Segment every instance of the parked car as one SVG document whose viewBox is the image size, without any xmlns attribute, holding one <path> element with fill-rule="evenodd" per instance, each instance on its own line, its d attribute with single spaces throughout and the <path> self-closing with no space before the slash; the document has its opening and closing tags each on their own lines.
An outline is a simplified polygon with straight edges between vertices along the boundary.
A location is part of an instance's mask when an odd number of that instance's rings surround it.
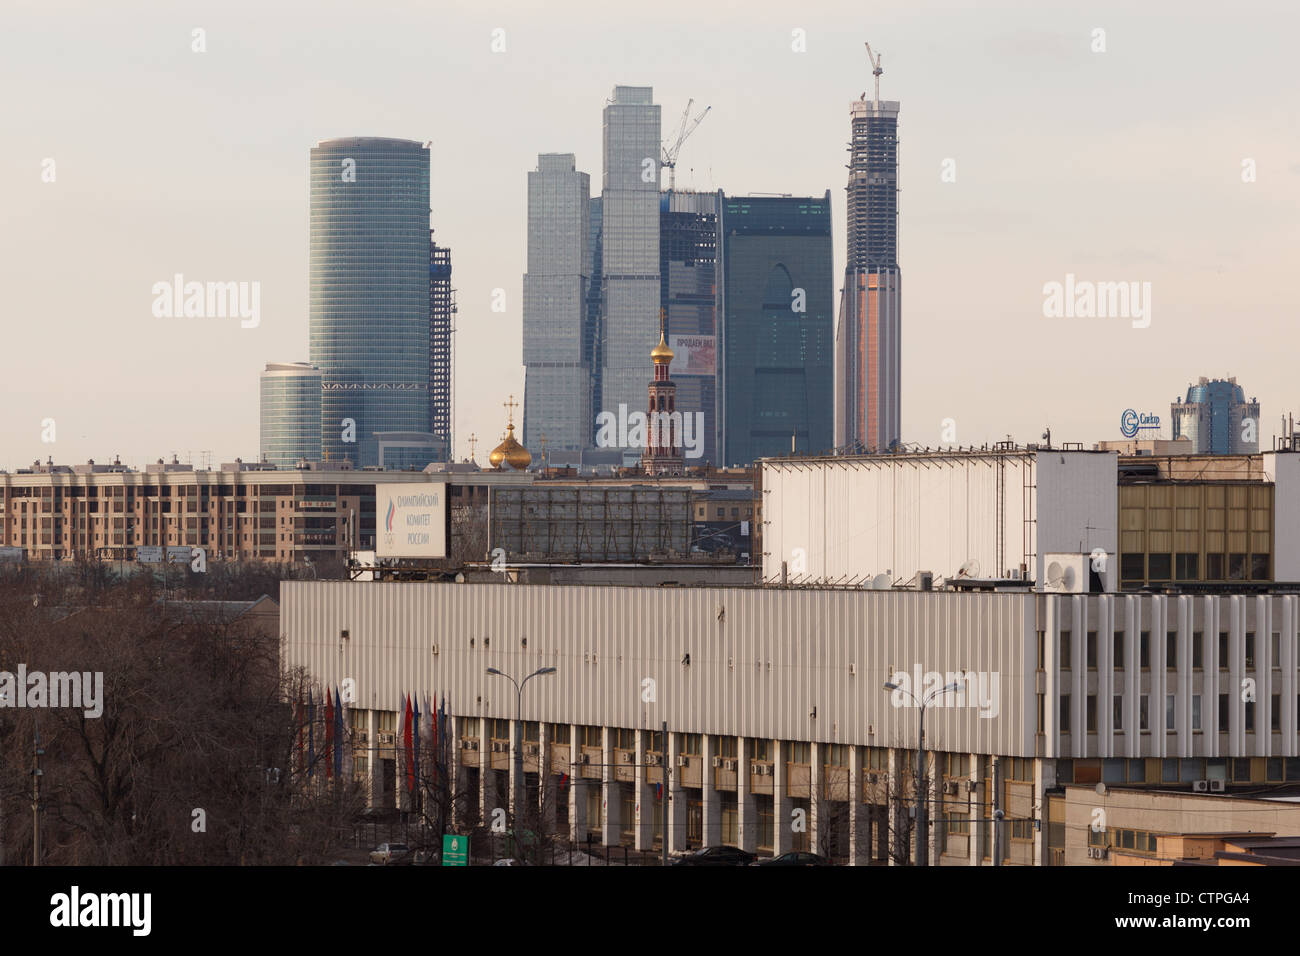
<svg viewBox="0 0 1300 956">
<path fill-rule="evenodd" d="M 383 843 L 370 852 L 370 862 L 379 865 L 386 865 L 394 862 L 409 853 L 409 848 L 406 844 L 396 843 Z"/>
<path fill-rule="evenodd" d="M 756 855 L 735 847 L 723 845 L 703 848 L 679 857 L 670 862 L 670 866 L 741 866 L 750 864 L 756 859 Z"/>
<path fill-rule="evenodd" d="M 515 858 L 503 858 L 495 861 L 492 865 L 497 867 L 504 866 L 525 866 L 527 864 L 520 860 Z"/>
<path fill-rule="evenodd" d="M 834 865 L 831 860 L 817 854 L 808 852 L 793 851 L 772 858 L 756 860 L 752 865 L 763 866 L 830 866 Z"/>
</svg>

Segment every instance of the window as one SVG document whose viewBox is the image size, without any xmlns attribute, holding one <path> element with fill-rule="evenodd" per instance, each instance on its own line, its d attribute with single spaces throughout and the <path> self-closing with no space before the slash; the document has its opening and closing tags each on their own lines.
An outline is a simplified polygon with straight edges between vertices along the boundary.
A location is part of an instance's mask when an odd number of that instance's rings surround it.
<svg viewBox="0 0 1300 956">
<path fill-rule="evenodd" d="M 807 742 L 793 742 L 789 744 L 789 753 L 788 762 L 796 764 L 809 764 L 811 761 L 810 744 Z"/>
<path fill-rule="evenodd" d="M 1177 663 L 1177 638 L 1178 636 L 1176 631 L 1168 631 L 1166 637 L 1166 668 L 1170 670 L 1176 669 Z"/>
<path fill-rule="evenodd" d="M 1086 710 L 1086 732 L 1095 734 L 1097 717 L 1096 710 L 1096 701 L 1097 699 L 1095 694 L 1089 694 L 1087 697 Z"/>
<path fill-rule="evenodd" d="M 1116 694 L 1113 699 L 1113 728 L 1115 732 L 1123 732 L 1123 696 Z"/>
<path fill-rule="evenodd" d="M 1059 663 L 1061 667 L 1067 668 L 1071 667 L 1071 633 L 1068 631 L 1062 631 L 1060 635 L 1060 659 Z"/>
<path fill-rule="evenodd" d="M 1250 569 L 1250 575 L 1252 580 L 1270 580 L 1270 556 L 1267 554 L 1253 554 L 1249 557 L 1251 562 Z"/>
<path fill-rule="evenodd" d="M 1139 665 L 1141 669 L 1149 669 L 1150 665 L 1150 633 L 1147 631 L 1141 631 L 1139 641 Z"/>
<path fill-rule="evenodd" d="M 1143 732 L 1149 731 L 1149 710 L 1148 703 L 1149 695 L 1141 694 L 1139 701 L 1139 730 Z"/>
<path fill-rule="evenodd" d="M 1224 580 L 1224 563 L 1222 554 L 1206 554 L 1206 580 Z"/>
<path fill-rule="evenodd" d="M 1114 632 L 1114 649 L 1113 666 L 1117 669 L 1125 667 L 1125 633 L 1121 631 Z"/>
<path fill-rule="evenodd" d="M 1271 697 L 1271 702 L 1270 725 L 1273 732 L 1280 732 L 1281 702 L 1281 694 L 1273 694 Z"/>
<path fill-rule="evenodd" d="M 1245 666 L 1249 668 L 1254 666 L 1255 650 L 1255 637 L 1253 633 L 1248 632 L 1245 636 Z"/>
<path fill-rule="evenodd" d="M 1166 694 L 1166 709 L 1165 720 L 1167 732 L 1174 732 L 1176 720 L 1176 698 L 1174 694 Z"/>
<path fill-rule="evenodd" d="M 1153 581 L 1166 581 L 1171 579 L 1171 573 L 1172 555 L 1167 554 L 1151 554 L 1148 558 L 1148 578 Z"/>
<path fill-rule="evenodd" d="M 1218 694 L 1218 726 L 1219 732 L 1226 732 L 1229 724 L 1229 694 Z"/>
<path fill-rule="evenodd" d="M 563 745 L 568 745 L 571 741 L 571 726 L 567 724 L 551 724 L 551 738 L 553 743 Z"/>
<path fill-rule="evenodd" d="M 1255 701 L 1248 701 L 1244 703 L 1245 715 L 1245 732 L 1253 732 L 1255 729 Z"/>
<path fill-rule="evenodd" d="M 1097 668 L 1097 631 L 1089 631 L 1087 634 L 1086 659 L 1086 666 L 1091 669 Z"/>
<path fill-rule="evenodd" d="M 1142 581 L 1145 575 L 1145 567 L 1146 555 L 1139 553 L 1126 553 L 1121 555 L 1121 579 L 1127 581 Z"/>
<path fill-rule="evenodd" d="M 1195 553 L 1178 553 L 1175 560 L 1175 567 L 1177 579 L 1181 581 L 1198 579 L 1199 555 Z"/>
<path fill-rule="evenodd" d="M 616 737 L 615 748 L 625 750 L 634 750 L 636 745 L 636 733 L 634 729 L 620 728 L 616 732 Z"/>
<path fill-rule="evenodd" d="M 1071 697 L 1068 693 L 1060 695 L 1059 714 L 1059 731 L 1062 733 L 1070 733 L 1070 709 Z"/>
<path fill-rule="evenodd" d="M 1233 553 L 1228 556 L 1228 576 L 1229 580 L 1241 580 L 1245 579 L 1247 575 L 1246 554 L 1242 553 Z"/>
<path fill-rule="evenodd" d="M 771 760 L 772 742 L 768 739 L 753 739 L 753 755 L 752 759 L 765 762 Z"/>
<path fill-rule="evenodd" d="M 1194 631 L 1192 637 L 1192 664 L 1194 670 L 1199 670 L 1203 668 L 1203 658 L 1204 644 L 1202 632 Z"/>
<path fill-rule="evenodd" d="M 1192 695 L 1192 730 L 1195 732 L 1201 732 L 1201 695 Z"/>
<path fill-rule="evenodd" d="M 1228 669 L 1229 632 L 1221 631 L 1218 637 L 1218 669 Z"/>
<path fill-rule="evenodd" d="M 1270 657 L 1271 661 L 1271 667 L 1278 670 L 1281 666 L 1280 661 L 1280 634 L 1274 631 L 1271 635 L 1271 641 L 1270 645 L 1271 651 Z"/>
</svg>

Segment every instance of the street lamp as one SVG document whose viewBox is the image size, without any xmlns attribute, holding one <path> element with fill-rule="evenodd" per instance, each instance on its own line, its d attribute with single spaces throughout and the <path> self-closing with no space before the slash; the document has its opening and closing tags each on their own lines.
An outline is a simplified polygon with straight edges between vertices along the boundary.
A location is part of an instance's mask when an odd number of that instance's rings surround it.
<svg viewBox="0 0 1300 956">
<path fill-rule="evenodd" d="M 526 676 L 520 683 L 508 674 L 494 667 L 486 668 L 489 675 L 503 676 L 514 684 L 517 692 L 516 724 L 518 739 L 514 741 L 514 783 L 511 787 L 511 803 L 517 805 L 518 801 L 517 787 L 522 789 L 523 784 L 522 737 L 523 732 L 522 721 L 522 692 L 528 681 L 537 676 L 557 673 L 557 668 L 550 666 L 541 668 Z"/>
<path fill-rule="evenodd" d="M 918 701 L 913 694 L 896 683 L 886 681 L 882 689 L 889 693 L 900 691 L 908 696 L 920 710 L 919 721 L 916 794 L 917 792 L 916 821 L 917 836 L 916 845 L 916 860 L 915 866 L 928 866 L 928 795 L 925 785 L 924 768 L 925 764 L 924 741 L 924 715 L 926 706 L 942 694 L 959 689 L 959 682 L 954 682 L 931 691 Z"/>
</svg>

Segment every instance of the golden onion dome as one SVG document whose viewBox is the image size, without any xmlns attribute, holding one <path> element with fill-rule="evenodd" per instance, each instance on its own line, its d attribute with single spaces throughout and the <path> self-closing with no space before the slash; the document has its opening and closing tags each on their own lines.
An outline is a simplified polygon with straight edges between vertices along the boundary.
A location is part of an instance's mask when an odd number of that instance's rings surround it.
<svg viewBox="0 0 1300 956">
<path fill-rule="evenodd" d="M 507 435 L 504 441 L 489 454 L 489 461 L 493 468 L 501 468 L 503 463 L 515 470 L 526 470 L 531 463 L 532 459 L 528 450 L 518 443 L 513 434 L 513 423 L 508 425 Z"/>
<path fill-rule="evenodd" d="M 663 362 L 671 362 L 675 354 L 666 343 L 663 333 L 661 331 L 661 339 L 658 345 L 652 350 L 651 355 L 653 361 L 657 364 Z"/>
</svg>

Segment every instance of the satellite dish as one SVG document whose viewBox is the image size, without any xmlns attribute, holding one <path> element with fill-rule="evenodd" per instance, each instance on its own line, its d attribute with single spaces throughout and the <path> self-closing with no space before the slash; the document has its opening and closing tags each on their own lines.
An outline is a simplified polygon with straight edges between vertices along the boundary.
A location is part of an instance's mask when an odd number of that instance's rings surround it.
<svg viewBox="0 0 1300 956">
<path fill-rule="evenodd" d="M 871 580 L 871 588 L 874 590 L 889 590 L 891 586 L 891 580 L 888 574 L 878 574 Z"/>
<path fill-rule="evenodd" d="M 1096 793 L 1100 796 L 1105 796 L 1107 792 L 1107 788 L 1104 782 L 1097 782 L 1095 789 Z"/>
<path fill-rule="evenodd" d="M 1065 576 L 1064 570 L 1059 562 L 1053 561 L 1048 566 L 1046 570 L 1046 577 L 1049 587 L 1055 590 L 1061 589 Z"/>
<path fill-rule="evenodd" d="M 1074 567 L 1066 567 L 1064 575 L 1064 590 L 1071 591 L 1074 589 L 1076 581 L 1076 572 Z"/>
<path fill-rule="evenodd" d="M 974 559 L 967 560 L 959 569 L 957 577 L 977 577 L 979 573 L 979 565 L 978 561 Z"/>
</svg>

